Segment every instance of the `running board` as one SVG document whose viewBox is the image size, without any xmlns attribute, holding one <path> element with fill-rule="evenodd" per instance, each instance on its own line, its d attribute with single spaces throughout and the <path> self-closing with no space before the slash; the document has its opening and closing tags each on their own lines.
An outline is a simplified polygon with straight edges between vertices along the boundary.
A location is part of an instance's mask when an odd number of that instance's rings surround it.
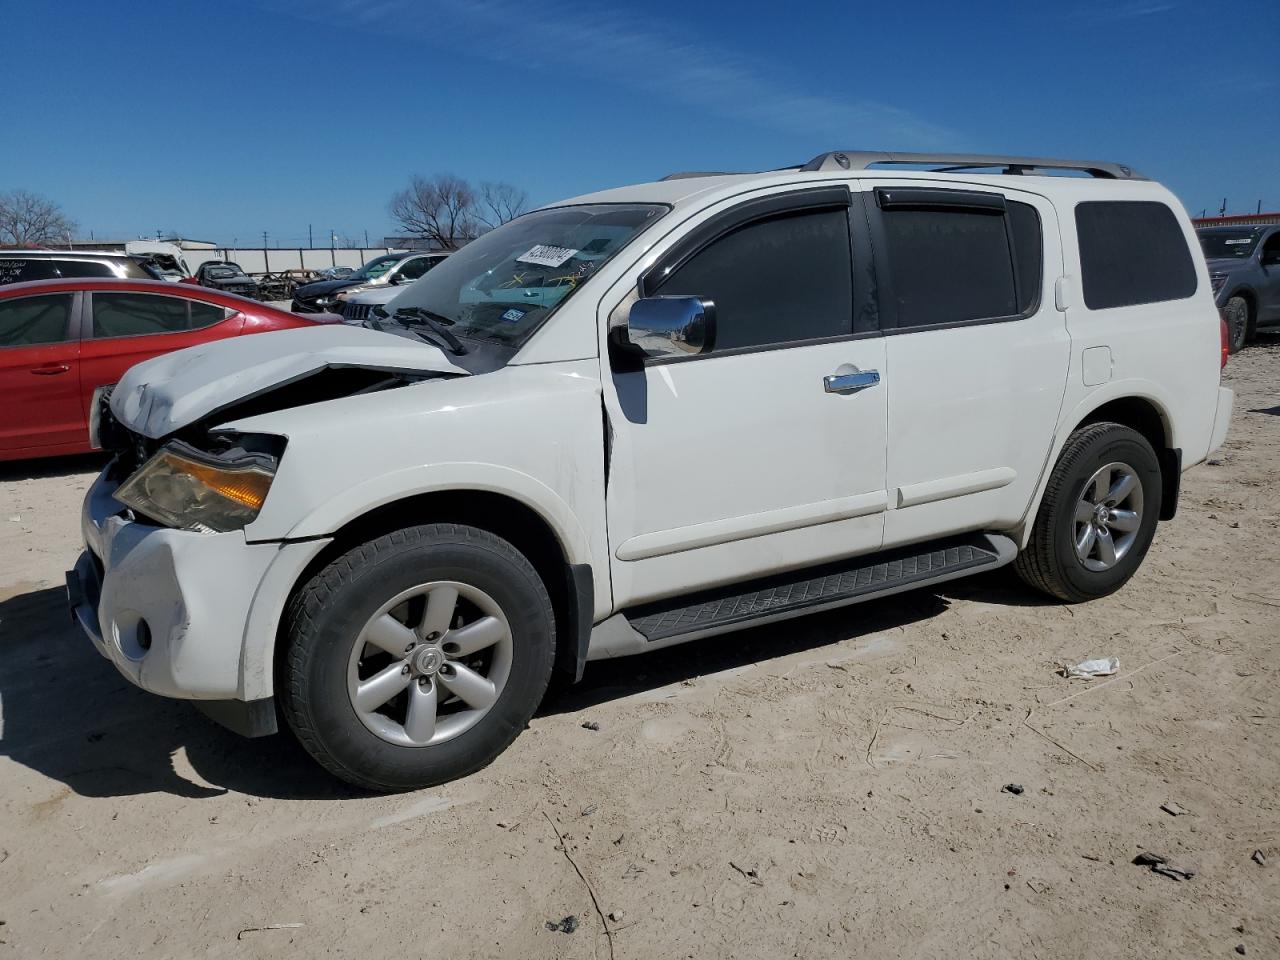
<svg viewBox="0 0 1280 960">
<path fill-rule="evenodd" d="M 588 660 L 630 655 L 720 633 L 882 597 L 1003 566 L 1015 559 L 1017 544 L 1006 536 L 987 534 L 950 538 L 860 557 L 739 584 L 626 610 L 594 627 L 588 652 Z"/>
</svg>

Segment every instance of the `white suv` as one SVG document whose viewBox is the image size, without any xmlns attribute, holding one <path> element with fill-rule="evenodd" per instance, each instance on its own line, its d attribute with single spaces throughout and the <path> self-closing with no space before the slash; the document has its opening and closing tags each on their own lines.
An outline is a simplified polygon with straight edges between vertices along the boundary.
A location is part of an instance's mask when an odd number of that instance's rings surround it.
<svg viewBox="0 0 1280 960">
<path fill-rule="evenodd" d="M 589 659 L 623 656 L 1013 564 L 1030 584 L 1067 603 L 1115 592 L 1139 567 L 1160 521 L 1174 515 L 1181 473 L 1223 443 L 1233 398 L 1220 384 L 1223 328 L 1192 225 L 1170 192 L 1121 165 L 1038 159 L 835 152 L 791 168 L 759 174 L 685 175 L 581 197 L 527 214 L 471 242 L 407 290 L 382 331 L 339 325 L 195 346 L 133 367 L 100 410 L 94 428 L 117 456 L 88 493 L 82 519 L 88 549 L 68 578 L 71 608 L 97 647 L 131 682 L 160 695 L 187 699 L 246 735 L 275 732 L 279 713 L 314 757 L 337 776 L 375 790 L 407 789 L 460 777 L 485 765 L 518 736 L 556 673 L 575 680 Z"/>
</svg>

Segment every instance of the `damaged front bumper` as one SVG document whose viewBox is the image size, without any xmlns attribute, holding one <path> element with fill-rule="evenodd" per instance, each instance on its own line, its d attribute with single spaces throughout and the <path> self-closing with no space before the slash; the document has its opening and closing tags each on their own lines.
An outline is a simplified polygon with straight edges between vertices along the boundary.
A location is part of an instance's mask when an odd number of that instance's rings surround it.
<svg viewBox="0 0 1280 960">
<path fill-rule="evenodd" d="M 69 609 L 97 650 L 134 684 L 160 696 L 190 700 L 219 722 L 247 736 L 276 732 L 271 669 L 275 632 L 286 598 L 307 564 L 328 541 L 248 543 L 242 531 L 211 534 L 165 528 L 133 520 L 111 494 L 118 485 L 104 474 L 94 482 L 84 501 L 81 520 L 86 549 L 66 578 Z"/>
</svg>

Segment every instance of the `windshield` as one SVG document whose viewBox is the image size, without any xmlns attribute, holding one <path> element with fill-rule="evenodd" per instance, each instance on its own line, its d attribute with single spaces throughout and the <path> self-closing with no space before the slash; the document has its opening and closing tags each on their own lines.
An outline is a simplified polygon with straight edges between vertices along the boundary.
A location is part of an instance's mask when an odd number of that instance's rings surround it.
<svg viewBox="0 0 1280 960">
<path fill-rule="evenodd" d="M 1213 229 L 1199 231 L 1198 235 L 1206 259 L 1216 259 L 1229 258 L 1246 259 L 1252 254 L 1260 234 L 1257 230 L 1249 229 L 1237 230 Z"/>
<path fill-rule="evenodd" d="M 403 255 L 390 255 L 376 258 L 370 261 L 357 271 L 348 274 L 343 279 L 376 279 L 389 271 L 395 264 L 404 259 Z"/>
<path fill-rule="evenodd" d="M 553 208 L 526 214 L 474 240 L 439 263 L 387 306 L 388 313 L 407 307 L 418 307 L 456 325 L 450 328 L 458 336 L 491 340 L 510 345 L 518 344 L 606 262 L 668 209 L 660 205 L 601 204 Z"/>
</svg>

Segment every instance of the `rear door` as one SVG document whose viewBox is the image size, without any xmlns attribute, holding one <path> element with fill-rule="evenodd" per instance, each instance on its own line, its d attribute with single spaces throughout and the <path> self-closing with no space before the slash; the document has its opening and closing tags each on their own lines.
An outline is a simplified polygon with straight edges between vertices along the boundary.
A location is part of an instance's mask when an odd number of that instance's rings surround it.
<svg viewBox="0 0 1280 960">
<path fill-rule="evenodd" d="M 239 334 L 244 322 L 242 314 L 215 303 L 162 294 L 133 291 L 98 291 L 86 295 L 89 301 L 86 308 L 84 337 L 81 344 L 82 407 L 87 411 L 96 388 L 116 383 L 131 366 L 151 357 L 215 339 Z"/>
<path fill-rule="evenodd" d="M 1263 276 L 1263 289 L 1259 291 L 1259 302 L 1257 320 L 1268 324 L 1280 321 L 1280 230 L 1276 230 L 1268 237 L 1264 239 L 1260 253 L 1260 266 Z"/>
<path fill-rule="evenodd" d="M 31 456 L 40 456 L 40 448 L 49 448 L 50 453 L 60 446 L 87 442 L 87 424 L 79 396 L 79 346 L 75 321 L 79 295 L 71 291 L 0 300 L 0 421 L 0 456 L 28 449 Z"/>
<path fill-rule="evenodd" d="M 883 180 L 873 183 L 867 205 L 881 293 L 880 307 L 887 352 L 888 427 L 886 547 L 967 530 L 1014 527 L 1020 520 L 1046 461 L 1062 401 L 1071 351 L 1064 314 L 1055 307 L 1054 284 L 1062 272 L 1061 242 L 1054 207 L 1039 195 L 995 188 L 987 184 L 944 186 L 937 182 Z"/>
</svg>

